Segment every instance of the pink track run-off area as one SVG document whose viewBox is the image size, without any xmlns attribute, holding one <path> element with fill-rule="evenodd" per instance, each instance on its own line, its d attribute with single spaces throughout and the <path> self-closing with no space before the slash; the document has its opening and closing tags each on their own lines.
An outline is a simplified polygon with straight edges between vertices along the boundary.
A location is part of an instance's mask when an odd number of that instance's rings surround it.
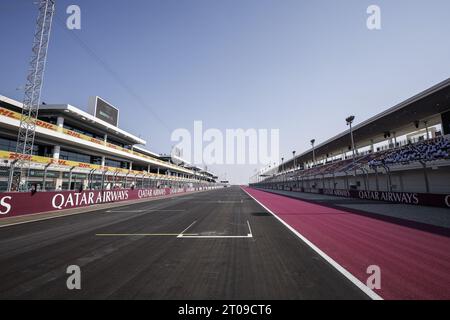
<svg viewBox="0 0 450 320">
<path fill-rule="evenodd" d="M 373 290 L 384 299 L 450 299 L 450 238 L 435 234 L 345 211 L 303 201 L 250 188 L 243 189 L 270 210 L 357 278 L 365 284 L 370 275 L 366 273 L 368 265 L 378 265 L 381 269 L 381 290 Z"/>
</svg>

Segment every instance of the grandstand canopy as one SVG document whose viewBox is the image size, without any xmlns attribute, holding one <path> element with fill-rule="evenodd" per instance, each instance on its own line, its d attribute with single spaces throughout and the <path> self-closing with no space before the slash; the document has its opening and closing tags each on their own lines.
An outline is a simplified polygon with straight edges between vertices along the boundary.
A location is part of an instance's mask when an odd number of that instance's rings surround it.
<svg viewBox="0 0 450 320">
<path fill-rule="evenodd" d="M 113 125 L 94 116 L 89 113 L 79 109 L 71 105 L 67 104 L 53 104 L 51 105 L 44 105 L 40 106 L 39 114 L 40 116 L 47 115 L 56 115 L 60 114 L 64 116 L 64 118 L 69 118 L 73 121 L 78 122 L 84 127 L 90 127 L 91 130 L 112 135 L 116 138 L 120 138 L 123 142 L 131 144 L 146 144 L 146 141 Z"/>
<path fill-rule="evenodd" d="M 70 118 L 72 122 L 78 123 L 83 127 L 88 127 L 94 132 L 101 134 L 107 133 L 112 136 L 120 140 L 126 144 L 140 144 L 145 145 L 146 141 L 138 137 L 104 121 L 96 117 L 91 114 L 69 104 L 44 104 L 39 106 L 39 116 L 53 115 L 57 116 L 60 115 L 66 118 Z M 22 112 L 23 104 L 20 102 L 9 98 L 5 96 L 0 95 L 0 106 L 6 107 L 20 113 Z"/>
<path fill-rule="evenodd" d="M 214 177 L 215 175 L 207 170 L 204 169 L 194 165 L 186 165 L 185 167 L 190 170 L 204 174 L 207 176 Z"/>
<path fill-rule="evenodd" d="M 22 103 L 7 97 L 2 95 L 0 95 L 0 107 L 5 107 L 9 109 L 11 109 L 16 112 L 21 112 L 23 104 Z"/>
<path fill-rule="evenodd" d="M 159 159 L 160 159 L 160 155 L 145 148 L 144 147 L 135 145 L 134 147 L 133 145 L 133 150 L 135 150 L 146 155 Z"/>
<path fill-rule="evenodd" d="M 386 110 L 357 125 L 353 126 L 353 131 L 355 142 L 355 147 L 359 148 L 382 142 L 386 140 L 385 133 L 395 133 L 396 137 L 418 130 L 416 125 L 419 120 L 419 128 L 425 128 L 425 120 L 428 126 L 433 126 L 441 123 L 441 114 L 450 109 L 450 78 L 414 96 L 409 99 Z M 315 146 L 315 155 L 317 160 L 327 156 L 338 155 L 351 150 L 351 142 L 350 131 L 346 130 L 322 143 Z M 295 157 L 296 164 L 300 164 L 312 161 L 313 155 L 312 148 Z M 287 168 L 294 166 L 294 157 L 283 165 Z M 341 120 L 345 125 L 345 119 Z M 280 170 L 281 166 L 277 168 Z"/>
<path fill-rule="evenodd" d="M 186 167 L 190 166 L 190 163 L 186 160 L 176 155 L 172 154 L 169 155 L 165 154 L 161 154 L 160 157 L 160 159 L 182 166 Z"/>
</svg>

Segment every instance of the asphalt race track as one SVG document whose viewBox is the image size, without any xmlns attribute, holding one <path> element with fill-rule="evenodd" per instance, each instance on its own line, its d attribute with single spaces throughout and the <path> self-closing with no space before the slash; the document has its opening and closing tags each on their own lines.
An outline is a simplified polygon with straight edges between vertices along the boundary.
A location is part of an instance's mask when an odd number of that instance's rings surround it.
<svg viewBox="0 0 450 320">
<path fill-rule="evenodd" d="M 369 299 L 368 296 L 238 187 L 228 188 L 126 206 L 42 221 L 0 228 L 0 299 L 245 299 Z M 81 290 L 68 290 L 66 286 L 66 268 L 71 265 L 78 265 L 81 269 Z"/>
</svg>

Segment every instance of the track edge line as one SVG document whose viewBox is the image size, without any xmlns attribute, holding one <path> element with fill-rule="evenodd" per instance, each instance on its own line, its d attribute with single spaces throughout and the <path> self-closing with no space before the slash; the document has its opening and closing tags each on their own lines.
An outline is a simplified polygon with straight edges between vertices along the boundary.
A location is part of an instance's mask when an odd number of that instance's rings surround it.
<svg viewBox="0 0 450 320">
<path fill-rule="evenodd" d="M 267 211 L 271 214 L 280 222 L 292 232 L 307 245 L 327 262 L 343 275 L 362 291 L 373 300 L 385 300 L 361 281 L 352 274 L 333 259 L 324 252 L 305 237 L 279 217 L 273 212 L 244 189 L 245 188 L 241 187 L 241 191 L 242 190 Z"/>
</svg>

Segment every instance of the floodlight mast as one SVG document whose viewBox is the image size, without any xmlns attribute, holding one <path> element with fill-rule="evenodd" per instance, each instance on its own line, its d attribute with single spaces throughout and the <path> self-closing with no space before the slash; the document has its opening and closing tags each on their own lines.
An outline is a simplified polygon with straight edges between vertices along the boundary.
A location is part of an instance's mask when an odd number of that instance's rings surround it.
<svg viewBox="0 0 450 320">
<path fill-rule="evenodd" d="M 36 124 L 39 108 L 48 47 L 53 16 L 55 11 L 55 0 L 38 0 L 38 6 L 39 14 L 36 23 L 36 29 L 33 41 L 32 54 L 24 95 L 22 112 L 17 140 L 16 151 L 17 162 L 10 169 L 14 175 L 14 167 L 19 167 L 18 175 L 9 180 L 8 190 L 18 190 L 21 182 L 27 187 L 31 158 L 33 152 Z"/>
</svg>

